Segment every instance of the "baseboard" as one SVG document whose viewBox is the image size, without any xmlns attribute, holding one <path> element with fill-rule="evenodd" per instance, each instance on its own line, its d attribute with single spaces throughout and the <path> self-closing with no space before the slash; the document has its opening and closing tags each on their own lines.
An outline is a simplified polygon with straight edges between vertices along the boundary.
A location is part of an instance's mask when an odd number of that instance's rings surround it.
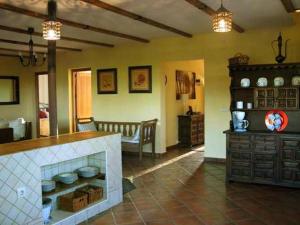
<svg viewBox="0 0 300 225">
<path fill-rule="evenodd" d="M 225 164 L 226 163 L 226 159 L 222 158 L 207 157 L 204 157 L 204 161 L 207 162 L 223 163 Z"/>
<path fill-rule="evenodd" d="M 173 145 L 166 147 L 167 152 L 169 150 L 177 149 L 179 146 L 179 144 L 174 144 L 176 145 Z"/>
</svg>

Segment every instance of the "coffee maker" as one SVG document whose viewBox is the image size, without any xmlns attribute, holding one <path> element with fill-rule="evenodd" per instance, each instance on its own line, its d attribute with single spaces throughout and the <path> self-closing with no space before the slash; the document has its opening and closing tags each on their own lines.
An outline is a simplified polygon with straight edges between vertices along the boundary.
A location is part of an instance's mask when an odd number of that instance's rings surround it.
<svg viewBox="0 0 300 225">
<path fill-rule="evenodd" d="M 233 123 L 234 131 L 237 132 L 244 132 L 248 131 L 245 129 L 249 126 L 249 122 L 248 120 L 244 120 L 245 116 L 245 112 L 241 111 L 233 111 L 232 114 Z"/>
</svg>

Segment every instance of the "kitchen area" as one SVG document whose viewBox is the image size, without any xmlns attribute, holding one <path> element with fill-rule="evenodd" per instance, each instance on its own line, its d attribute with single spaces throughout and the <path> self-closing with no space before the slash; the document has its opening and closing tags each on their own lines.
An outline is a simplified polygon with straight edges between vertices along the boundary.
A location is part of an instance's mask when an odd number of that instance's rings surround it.
<svg viewBox="0 0 300 225">
<path fill-rule="evenodd" d="M 58 225 L 67 224 L 78 224 L 118 204 L 123 201 L 122 182 L 121 139 L 122 135 L 102 132 L 82 132 L 29 140 L 18 142 L 9 143 L 1 145 L 0 154 L 0 197 L 1 205 L 0 209 L 1 219 L 0 224 L 54 224 Z"/>
</svg>

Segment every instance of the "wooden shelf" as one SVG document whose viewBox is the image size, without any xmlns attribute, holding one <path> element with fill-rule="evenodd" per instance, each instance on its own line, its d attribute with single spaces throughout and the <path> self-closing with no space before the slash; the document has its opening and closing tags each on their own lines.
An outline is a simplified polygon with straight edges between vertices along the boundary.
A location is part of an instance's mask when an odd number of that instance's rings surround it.
<svg viewBox="0 0 300 225">
<path fill-rule="evenodd" d="M 280 108 L 276 109 L 278 108 L 274 109 L 275 108 L 261 109 L 262 108 L 258 109 L 238 109 L 232 108 L 229 110 L 234 111 L 269 111 L 274 110 L 289 111 L 299 111 L 299 109 L 286 109 Z"/>
<path fill-rule="evenodd" d="M 50 192 L 43 192 L 42 195 L 44 197 L 53 196 L 51 195 L 57 194 L 64 191 L 75 187 L 80 186 L 86 183 L 87 184 L 93 180 L 96 179 L 105 180 L 105 174 L 101 174 L 101 173 L 93 177 L 89 178 L 83 178 L 79 177 L 79 179 L 75 182 L 71 184 L 64 184 L 60 182 L 56 182 L 56 186 L 55 190 L 54 190 Z"/>
</svg>

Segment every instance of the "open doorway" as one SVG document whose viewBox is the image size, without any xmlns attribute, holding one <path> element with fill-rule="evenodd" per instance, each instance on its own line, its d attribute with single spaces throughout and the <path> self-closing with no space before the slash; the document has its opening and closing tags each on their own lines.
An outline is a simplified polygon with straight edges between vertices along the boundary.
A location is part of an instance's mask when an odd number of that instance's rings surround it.
<svg viewBox="0 0 300 225">
<path fill-rule="evenodd" d="M 199 60 L 172 61 L 163 63 L 162 68 L 165 79 L 165 98 L 166 120 L 166 147 L 169 149 L 180 147 L 192 147 L 204 145 L 204 88 L 205 84 L 204 75 L 204 60 Z M 187 115 L 190 108 L 192 111 L 191 115 Z"/>
<path fill-rule="evenodd" d="M 40 73 L 36 73 L 36 100 L 37 110 L 36 108 L 37 114 L 37 137 L 46 137 L 50 135 L 49 114 L 49 99 L 48 92 L 49 94 L 48 85 L 48 73 L 46 72 L 38 72 Z"/>
<path fill-rule="evenodd" d="M 72 131 L 75 132 L 77 131 L 76 124 L 76 120 L 79 118 L 87 118 L 92 117 L 92 88 L 91 69 L 89 68 L 83 68 L 85 69 L 80 69 L 72 70 Z"/>
</svg>

